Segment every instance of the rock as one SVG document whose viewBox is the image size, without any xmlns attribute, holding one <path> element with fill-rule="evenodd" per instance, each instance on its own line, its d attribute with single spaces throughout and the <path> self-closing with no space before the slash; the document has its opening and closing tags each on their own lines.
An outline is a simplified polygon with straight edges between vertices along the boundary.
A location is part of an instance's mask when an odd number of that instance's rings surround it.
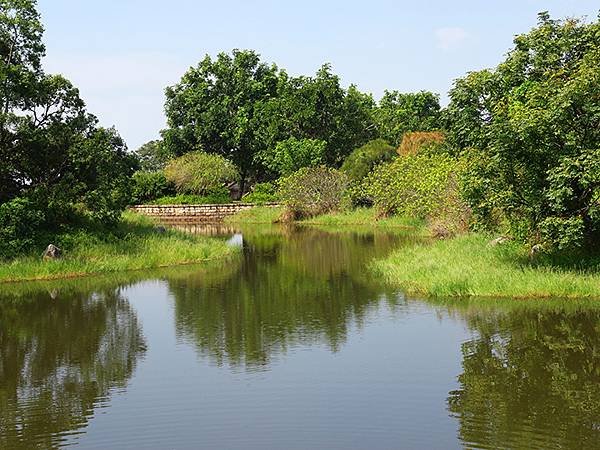
<svg viewBox="0 0 600 450">
<path fill-rule="evenodd" d="M 510 237 L 506 236 L 501 236 L 497 238 L 496 238 L 489 242 L 490 247 L 491 246 L 495 246 L 502 245 L 512 240 Z"/>
<path fill-rule="evenodd" d="M 43 260 L 55 260 L 60 258 L 62 254 L 62 253 L 61 249 L 52 244 L 50 244 L 43 253 L 42 256 Z"/>
<path fill-rule="evenodd" d="M 157 226 L 156 228 L 155 226 L 155 231 L 159 234 L 165 234 L 167 231 L 165 227 L 161 226 Z"/>
<path fill-rule="evenodd" d="M 542 252 L 543 252 L 544 249 L 542 245 L 540 244 L 535 244 L 537 245 L 533 245 L 530 250 L 529 255 L 532 258 L 536 256 L 538 254 Z"/>
</svg>

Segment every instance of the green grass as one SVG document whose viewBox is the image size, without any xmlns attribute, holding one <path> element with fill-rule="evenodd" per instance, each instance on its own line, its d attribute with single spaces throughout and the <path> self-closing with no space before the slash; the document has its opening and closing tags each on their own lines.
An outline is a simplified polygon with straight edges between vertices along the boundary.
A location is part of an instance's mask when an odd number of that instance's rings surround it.
<svg viewBox="0 0 600 450">
<path fill-rule="evenodd" d="M 379 228 L 423 228 L 423 222 L 418 219 L 395 216 L 387 218 L 377 218 L 376 211 L 372 208 L 358 208 L 354 210 L 327 214 L 300 221 L 303 224 L 323 226 L 329 227 L 334 226 L 367 226 Z"/>
<path fill-rule="evenodd" d="M 180 194 L 175 196 L 168 196 L 159 198 L 149 203 L 153 205 L 183 205 L 216 204 L 223 204 L 230 203 L 231 199 L 228 194 L 226 195 L 212 195 L 204 196 L 184 194 Z"/>
<path fill-rule="evenodd" d="M 157 232 L 155 225 L 150 219 L 127 212 L 118 227 L 111 232 L 78 230 L 56 235 L 54 241 L 64 252 L 63 258 L 55 261 L 42 261 L 40 255 L 33 255 L 22 257 L 0 264 L 0 283 L 33 280 L 45 280 L 76 277 L 90 275 L 156 268 L 187 264 L 201 263 L 231 256 L 236 250 L 221 241 L 215 239 L 168 230 L 164 233 Z"/>
<path fill-rule="evenodd" d="M 283 207 L 256 206 L 256 207 L 238 212 L 234 215 L 225 218 L 224 222 L 230 224 L 234 224 L 238 225 L 243 224 L 272 224 L 278 222 L 283 211 Z"/>
<path fill-rule="evenodd" d="M 494 247 L 490 246 L 488 235 L 470 234 L 446 241 L 438 241 L 427 244 L 423 243 L 397 250 L 384 260 L 375 261 L 371 267 L 373 271 L 383 277 L 387 282 L 404 290 L 410 294 L 422 294 L 439 297 L 452 297 L 541 298 L 557 297 L 566 298 L 600 298 L 600 271 L 591 269 L 586 270 L 539 264 L 533 265 L 529 262 L 525 249 L 520 245 L 514 242 Z"/>
</svg>

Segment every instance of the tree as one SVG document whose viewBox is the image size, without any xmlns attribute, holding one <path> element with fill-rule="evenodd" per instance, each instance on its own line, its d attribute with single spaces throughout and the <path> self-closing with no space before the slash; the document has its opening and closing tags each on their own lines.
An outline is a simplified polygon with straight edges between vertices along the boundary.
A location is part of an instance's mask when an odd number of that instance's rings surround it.
<svg viewBox="0 0 600 450">
<path fill-rule="evenodd" d="M 275 173 L 279 176 L 286 176 L 291 174 L 301 168 L 315 166 L 321 164 L 323 160 L 327 143 L 324 141 L 313 139 L 297 139 L 293 137 L 286 140 L 278 142 L 273 149 L 262 152 L 257 156 L 267 168 Z"/>
<path fill-rule="evenodd" d="M 401 93 L 397 91 L 386 91 L 375 110 L 374 115 L 380 137 L 397 147 L 401 144 L 404 133 L 411 131 L 431 131 L 438 128 L 440 111 L 439 96 L 426 90 L 416 93 Z"/>
<path fill-rule="evenodd" d="M 354 150 L 347 158 L 342 165 L 341 170 L 346 173 L 352 182 L 360 182 L 378 165 L 384 162 L 389 162 L 397 156 L 396 149 L 383 139 L 376 139 Z"/>
<path fill-rule="evenodd" d="M 140 166 L 140 170 L 150 172 L 163 170 L 168 162 L 174 156 L 166 149 L 162 140 L 153 140 L 144 144 L 139 148 L 135 152 L 139 160 Z"/>
<path fill-rule="evenodd" d="M 189 70 L 183 77 L 179 83 L 166 89 L 166 102 L 165 109 L 169 127 L 162 132 L 166 149 L 177 157 L 188 152 L 202 150 L 209 153 L 215 153 L 229 159 L 240 168 L 242 184 L 249 175 L 254 175 L 256 165 L 254 159 L 258 150 L 263 148 L 254 126 L 254 117 L 257 104 L 275 95 L 278 81 L 278 70 L 276 66 L 269 66 L 261 62 L 259 55 L 252 51 L 233 50 L 232 54 L 221 53 L 213 60 L 208 54 L 198 66 Z"/>
<path fill-rule="evenodd" d="M 74 213 L 82 213 L 103 223 L 114 222 L 127 203 L 130 177 L 136 164 L 134 158 L 126 152 L 126 146 L 115 130 L 100 128 L 95 117 L 87 112 L 78 90 L 63 76 L 45 74 L 40 63 L 46 51 L 42 42 L 43 29 L 33 0 L 0 0 L 0 204 L 10 204 L 2 210 L 10 212 L 22 210 L 19 206 L 25 204 L 41 213 L 34 216 L 45 219 L 40 228 L 55 228 L 70 221 Z M 10 227 L 2 232 L 9 242 L 32 242 L 31 237 L 17 235 L 23 231 L 32 227 Z"/>
<path fill-rule="evenodd" d="M 596 169 L 600 139 L 600 22 L 586 23 L 578 19 L 552 20 L 547 13 L 541 13 L 537 27 L 528 33 L 515 38 L 515 47 L 496 69 L 473 73 L 456 83 L 450 94 L 451 102 L 445 115 L 452 140 L 458 145 L 478 149 L 470 152 L 472 160 L 467 189 L 467 194 L 474 211 L 482 221 L 499 215 L 507 221 L 515 234 L 559 248 L 582 246 L 585 241 L 598 238 L 600 229 L 600 172 Z"/>
<path fill-rule="evenodd" d="M 267 149 L 272 149 L 280 142 L 290 138 L 319 140 L 325 142 L 324 162 L 333 166 L 340 166 L 347 155 L 353 150 L 375 137 L 376 131 L 372 116 L 374 102 L 371 96 L 360 92 L 355 86 L 351 86 L 346 90 L 341 86 L 339 77 L 333 74 L 330 66 L 326 64 L 319 69 L 314 77 L 289 77 L 284 71 L 280 74 L 276 97 L 262 103 L 258 111 L 256 127 Z"/>
</svg>

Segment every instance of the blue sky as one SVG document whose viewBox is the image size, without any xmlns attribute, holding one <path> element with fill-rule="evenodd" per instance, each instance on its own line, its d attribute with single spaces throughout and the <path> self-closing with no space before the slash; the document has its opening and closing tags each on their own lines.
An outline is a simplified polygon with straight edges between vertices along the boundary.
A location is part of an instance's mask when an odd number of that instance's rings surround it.
<svg viewBox="0 0 600 450">
<path fill-rule="evenodd" d="M 62 73 L 79 87 L 90 111 L 98 116 L 104 126 L 116 126 L 132 150 L 158 136 L 165 123 L 163 108 L 165 87 L 177 82 L 183 73 L 208 53 L 212 55 L 235 48 L 257 50 L 266 62 L 274 62 L 292 74 L 312 74 L 325 62 L 330 62 L 345 86 L 353 83 L 378 99 L 385 89 L 404 91 L 430 90 L 441 94 L 443 102 L 452 81 L 470 71 L 497 65 L 511 46 L 513 35 L 528 31 L 536 24 L 538 11 L 547 10 L 555 17 L 580 16 L 597 17 L 600 6 L 597 0 L 447 0 L 393 1 L 389 0 L 349 1 L 306 0 L 293 2 L 276 1 L 110 0 L 37 0 L 46 31 L 45 40 L 47 47 L 46 70 L 51 73 Z"/>
</svg>

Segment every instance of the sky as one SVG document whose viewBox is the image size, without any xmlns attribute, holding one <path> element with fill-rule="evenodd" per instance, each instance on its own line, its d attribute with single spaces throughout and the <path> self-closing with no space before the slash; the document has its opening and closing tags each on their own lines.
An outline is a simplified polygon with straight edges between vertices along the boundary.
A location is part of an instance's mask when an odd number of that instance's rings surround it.
<svg viewBox="0 0 600 450">
<path fill-rule="evenodd" d="M 386 89 L 407 92 L 427 90 L 439 93 L 444 104 L 454 80 L 471 71 L 496 66 L 511 47 L 514 35 L 526 32 L 536 25 L 538 11 L 549 11 L 554 18 L 587 16 L 591 20 L 597 19 L 600 8 L 599 0 L 394 0 L 345 1 L 337 0 L 305 0 L 292 2 L 268 0 L 247 1 L 217 0 L 37 0 L 45 30 L 46 55 L 45 66 L 47 73 L 62 73 L 78 87 L 89 111 L 97 116 L 102 126 L 115 126 L 132 150 L 157 137 L 165 126 L 164 105 L 164 88 L 176 83 L 190 66 L 194 66 L 206 55 L 234 49 L 252 49 L 260 53 L 263 61 L 276 64 L 293 75 L 312 75 L 323 63 L 330 63 L 345 85 L 356 84 L 361 91 L 372 93 L 378 100 Z"/>
</svg>

